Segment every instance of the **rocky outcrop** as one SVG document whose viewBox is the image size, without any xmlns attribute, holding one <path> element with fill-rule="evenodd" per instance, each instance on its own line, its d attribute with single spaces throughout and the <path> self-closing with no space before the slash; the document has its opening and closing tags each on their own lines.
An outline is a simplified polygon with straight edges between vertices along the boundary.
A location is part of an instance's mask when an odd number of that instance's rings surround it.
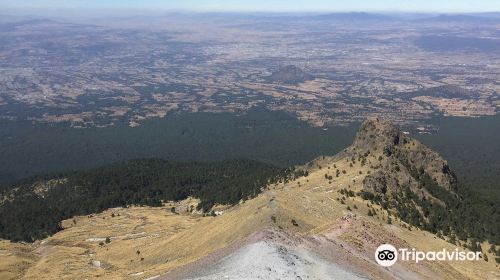
<svg viewBox="0 0 500 280">
<path fill-rule="evenodd" d="M 408 187 L 419 196 L 429 198 L 437 191 L 431 188 L 436 186 L 444 189 L 449 192 L 453 192 L 456 188 L 457 180 L 455 175 L 445 160 L 439 156 L 439 154 L 428 148 L 416 140 L 404 134 L 396 127 L 389 122 L 378 118 L 374 118 L 366 121 L 362 124 L 358 132 L 353 146 L 349 149 L 349 153 L 356 155 L 379 154 L 379 165 L 377 171 L 366 177 L 364 181 L 364 186 L 365 190 L 375 193 L 382 194 L 390 194 L 401 189 L 403 187 Z"/>
<path fill-rule="evenodd" d="M 371 192 L 378 194 L 385 194 L 389 192 L 393 192 L 398 189 L 400 185 L 398 180 L 395 176 L 391 176 L 390 173 L 379 170 L 373 174 L 368 176 L 364 179 L 364 185 L 365 189 Z"/>
</svg>

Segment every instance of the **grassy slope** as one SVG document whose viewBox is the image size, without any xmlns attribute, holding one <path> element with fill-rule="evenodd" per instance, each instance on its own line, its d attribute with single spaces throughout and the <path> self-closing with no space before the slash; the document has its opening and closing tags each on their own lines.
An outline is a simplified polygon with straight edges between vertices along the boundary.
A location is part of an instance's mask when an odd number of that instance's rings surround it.
<svg viewBox="0 0 500 280">
<path fill-rule="evenodd" d="M 34 250 L 39 256 L 30 259 L 36 263 L 25 270 L 25 278 L 50 279 L 64 277 L 68 279 L 102 277 L 114 279 L 143 279 L 161 274 L 194 261 L 210 253 L 234 243 L 252 233 L 268 227 L 279 227 L 290 232 L 295 232 L 301 236 L 312 236 L 317 240 L 327 237 L 336 242 L 341 242 L 350 249 L 345 251 L 351 264 L 360 271 L 375 278 L 386 278 L 388 274 L 373 262 L 373 250 L 379 244 L 386 242 L 399 245 L 403 244 L 423 250 L 447 248 L 453 250 L 454 246 L 428 233 L 403 228 L 401 221 L 394 220 L 393 225 L 388 225 L 382 220 L 386 215 L 376 206 L 378 213 L 377 217 L 368 217 L 366 201 L 362 201 L 359 197 L 348 198 L 345 205 L 335 199 L 342 197 L 338 192 L 342 187 L 360 191 L 362 180 L 368 165 L 361 167 L 358 163 L 350 169 L 345 158 L 320 158 L 308 167 L 311 171 L 310 176 L 285 184 L 274 185 L 256 198 L 228 210 L 220 217 L 203 217 L 193 214 L 182 213 L 178 215 L 170 212 L 170 204 L 163 208 L 142 208 L 112 209 L 91 218 L 77 216 L 75 225 L 70 219 L 63 224 L 68 228 L 45 240 Z M 423 263 L 419 265 L 407 264 L 398 265 L 389 270 L 396 275 L 402 271 L 422 274 L 425 278 L 472 279 L 491 279 L 498 276 L 498 267 L 491 261 L 467 262 Z M 325 173 L 334 174 L 333 164 L 348 172 L 330 182 L 324 178 Z M 112 236 L 110 244 L 99 246 L 98 242 L 86 241 L 90 238 Z M 353 209 L 357 217 L 348 221 L 341 218 L 347 213 L 346 205 L 352 208 L 356 205 L 359 209 Z M 100 260 L 104 269 L 98 269 L 88 263 L 92 260 Z M 13 268 L 7 261 L 2 261 L 0 270 Z M 8 252 L 15 252 L 19 249 L 10 247 L 4 243 Z M 368 159 L 374 162 L 379 155 L 375 154 Z M 332 246 L 330 242 L 319 246 Z M 293 218 L 299 226 L 292 225 Z M 111 213 L 121 214 L 112 218 Z M 139 272 L 141 276 L 131 276 Z"/>
</svg>

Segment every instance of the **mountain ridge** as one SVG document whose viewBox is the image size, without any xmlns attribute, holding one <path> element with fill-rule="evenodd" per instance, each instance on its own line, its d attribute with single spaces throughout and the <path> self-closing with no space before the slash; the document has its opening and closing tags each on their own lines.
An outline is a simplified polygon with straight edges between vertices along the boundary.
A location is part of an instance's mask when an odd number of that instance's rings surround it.
<svg viewBox="0 0 500 280">
<path fill-rule="evenodd" d="M 470 239 L 452 241 L 455 232 L 433 234 L 421 224 L 415 225 L 412 220 L 419 212 L 424 222 L 430 218 L 421 215 L 426 211 L 419 204 L 418 187 L 414 189 L 391 186 L 384 197 L 375 183 L 380 170 L 389 173 L 398 164 L 400 171 L 388 178 L 400 180 L 399 176 L 411 176 L 411 170 L 404 166 L 400 157 L 404 156 L 416 160 L 431 161 L 431 166 L 423 170 L 444 184 L 437 189 L 449 194 L 447 186 L 453 186 L 452 173 L 443 173 L 444 160 L 382 119 L 372 119 L 363 123 L 353 145 L 333 157 L 320 157 L 306 165 L 295 167 L 304 175 L 288 180 L 281 180 L 268 185 L 253 198 L 232 206 L 216 205 L 212 208 L 214 215 L 205 215 L 192 209 L 199 201 L 192 200 L 168 201 L 159 207 L 122 207 L 109 209 L 101 213 L 75 217 L 62 222 L 63 230 L 50 237 L 19 248 L 16 244 L 0 242 L 0 248 L 12 253 L 7 261 L 0 260 L 7 268 L 3 270 L 26 278 L 54 279 L 63 275 L 69 277 L 128 279 L 155 277 L 159 279 L 215 279 L 224 273 L 244 277 L 240 272 L 228 268 L 235 267 L 249 256 L 253 259 L 263 258 L 269 260 L 268 268 L 257 263 L 250 268 L 270 277 L 282 278 L 293 272 L 311 278 L 326 267 L 335 271 L 377 279 L 402 279 L 426 277 L 436 279 L 490 279 L 500 276 L 493 261 L 494 253 L 486 253 L 488 242 L 475 242 L 491 259 L 474 262 L 424 262 L 417 265 L 407 262 L 399 262 L 387 270 L 376 264 L 373 253 L 378 245 L 388 243 L 401 247 L 431 250 L 469 245 Z M 399 213 L 398 208 L 412 209 L 406 217 Z M 7 265 L 18 262 L 30 263 L 22 268 Z M 429 196 L 441 200 L 441 195 L 428 190 Z M 72 260 L 72 270 L 65 269 L 68 258 Z M 411 182 L 421 183 L 422 179 L 418 177 Z M 34 255 L 22 260 L 27 252 Z M 458 196 L 461 189 L 457 189 L 452 196 Z M 422 184 L 422 189 L 432 188 Z M 445 205 L 451 201 L 442 199 Z M 412 199 L 400 201 L 407 196 Z"/>
</svg>

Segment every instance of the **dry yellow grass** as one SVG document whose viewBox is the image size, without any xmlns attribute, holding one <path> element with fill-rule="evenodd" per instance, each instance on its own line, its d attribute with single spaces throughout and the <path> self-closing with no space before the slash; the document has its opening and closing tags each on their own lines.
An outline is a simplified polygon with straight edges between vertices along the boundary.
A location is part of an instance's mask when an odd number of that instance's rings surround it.
<svg viewBox="0 0 500 280">
<path fill-rule="evenodd" d="M 18 277 L 35 262 L 37 258 L 33 252 L 33 248 L 36 246 L 31 246 L 27 244 L 16 243 L 12 243 L 4 240 L 0 240 L 0 279 L 14 279 Z"/>
<path fill-rule="evenodd" d="M 386 214 L 377 205 L 369 207 L 377 209 L 377 217 L 367 217 L 368 205 L 358 197 L 346 198 L 343 204 L 339 190 L 345 188 L 355 191 L 361 190 L 363 180 L 371 166 L 376 164 L 378 156 L 375 152 L 364 167 L 358 162 L 351 167 L 346 158 L 318 158 L 307 167 L 310 171 L 309 176 L 284 184 L 274 185 L 257 197 L 228 209 L 219 207 L 223 214 L 216 217 L 207 217 L 182 210 L 178 215 L 171 212 L 172 203 L 160 208 L 136 207 L 111 209 L 91 217 L 86 216 L 64 221 L 64 230 L 47 239 L 32 245 L 14 244 L 4 241 L 0 242 L 0 279 L 145 279 L 162 274 L 200 259 L 209 254 L 245 238 L 255 232 L 270 227 L 275 227 L 304 236 L 329 237 L 344 242 L 351 250 L 353 262 L 360 266 L 374 278 L 384 278 L 382 272 L 372 259 L 374 248 L 383 242 L 407 245 L 421 250 L 454 249 L 453 245 L 428 233 L 403 228 L 400 221 L 394 220 L 392 225 L 385 224 Z M 412 271 L 427 279 L 444 278 L 499 279 L 498 267 L 491 261 L 461 262 L 402 264 L 394 268 Z M 177 209 L 187 209 L 197 201 L 190 200 L 181 206 L 177 205 Z M 347 213 L 352 213 L 355 218 L 346 220 Z M 111 243 L 105 244 L 105 237 L 110 237 Z M 330 180 L 325 178 L 325 174 L 334 177 Z M 339 177 L 335 175 L 338 168 L 341 173 Z M 346 210 L 348 205 L 353 212 Z M 96 266 L 98 260 L 101 267 Z"/>
</svg>

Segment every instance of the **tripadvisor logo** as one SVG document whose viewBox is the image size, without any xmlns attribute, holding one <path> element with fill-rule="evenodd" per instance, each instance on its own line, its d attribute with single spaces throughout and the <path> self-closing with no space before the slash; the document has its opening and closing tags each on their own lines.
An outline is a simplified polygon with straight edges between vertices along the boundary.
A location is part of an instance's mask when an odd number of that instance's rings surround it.
<svg viewBox="0 0 500 280">
<path fill-rule="evenodd" d="M 443 249 L 439 251 L 427 251 L 429 252 L 418 251 L 414 248 L 410 249 L 406 248 L 401 248 L 397 249 L 393 246 L 389 244 L 383 244 L 378 247 L 375 252 L 375 259 L 379 265 L 386 267 L 394 265 L 398 259 L 402 261 L 409 261 L 417 263 L 424 260 L 429 261 L 476 261 L 482 258 L 481 252 L 464 251 L 457 248 L 451 251 L 446 249 Z"/>
<path fill-rule="evenodd" d="M 379 265 L 387 267 L 388 266 L 392 266 L 397 260 L 397 253 L 398 253 L 395 247 L 389 244 L 383 244 L 378 247 L 375 253 L 375 258 L 377 262 Z"/>
</svg>

